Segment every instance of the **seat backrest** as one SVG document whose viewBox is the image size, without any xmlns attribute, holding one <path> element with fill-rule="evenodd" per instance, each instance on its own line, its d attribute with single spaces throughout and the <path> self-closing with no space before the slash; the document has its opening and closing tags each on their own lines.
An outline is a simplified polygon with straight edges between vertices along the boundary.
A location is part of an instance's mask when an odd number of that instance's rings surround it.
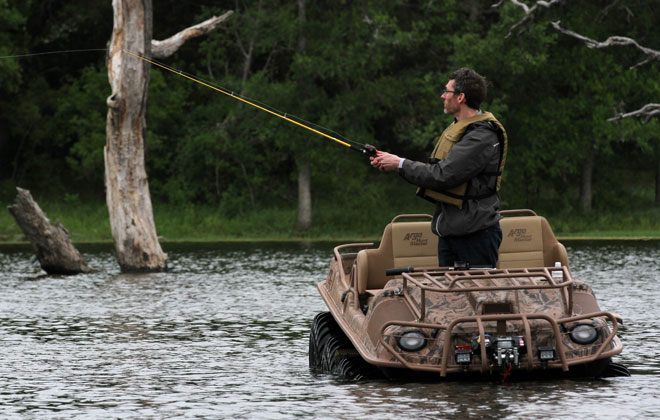
<svg viewBox="0 0 660 420">
<path fill-rule="evenodd" d="M 393 268 L 437 266 L 438 260 L 438 241 L 437 236 L 432 233 L 430 222 L 406 222 L 404 223 L 394 223 L 390 225 L 392 232 L 391 236 L 392 244 Z"/>
<path fill-rule="evenodd" d="M 540 216 L 518 216 L 514 217 L 505 217 L 499 221 L 502 231 L 502 242 L 499 248 L 498 268 L 521 268 L 554 266 L 555 262 L 560 262 L 563 266 L 568 266 L 568 260 L 566 251 L 563 245 L 558 242 L 549 224 L 545 218 Z"/>
<path fill-rule="evenodd" d="M 362 294 L 368 289 L 381 289 L 392 276 L 386 276 L 384 271 L 390 268 L 419 267 L 428 267 L 437 266 L 437 237 L 432 233 L 430 221 L 409 221 L 398 222 L 396 217 L 392 222 L 386 226 L 378 249 L 359 250 L 357 257 L 357 281 L 358 293 Z"/>
</svg>

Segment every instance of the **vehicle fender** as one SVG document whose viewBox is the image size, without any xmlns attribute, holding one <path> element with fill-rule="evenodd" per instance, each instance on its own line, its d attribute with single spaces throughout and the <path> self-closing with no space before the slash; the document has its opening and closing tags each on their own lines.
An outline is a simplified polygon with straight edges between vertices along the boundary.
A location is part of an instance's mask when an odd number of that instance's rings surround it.
<svg viewBox="0 0 660 420">
<path fill-rule="evenodd" d="M 404 297 L 398 296 L 388 297 L 383 295 L 383 291 L 375 296 L 368 313 L 367 322 L 367 334 L 375 347 L 381 337 L 381 332 L 383 325 L 387 322 L 396 320 L 399 321 L 412 321 L 416 318 L 413 313 L 405 301 Z"/>
<path fill-rule="evenodd" d="M 591 287 L 584 283 L 576 282 L 573 286 L 572 294 L 573 298 L 573 312 L 576 314 L 583 314 L 595 312 L 600 312 L 601 310 Z"/>
</svg>

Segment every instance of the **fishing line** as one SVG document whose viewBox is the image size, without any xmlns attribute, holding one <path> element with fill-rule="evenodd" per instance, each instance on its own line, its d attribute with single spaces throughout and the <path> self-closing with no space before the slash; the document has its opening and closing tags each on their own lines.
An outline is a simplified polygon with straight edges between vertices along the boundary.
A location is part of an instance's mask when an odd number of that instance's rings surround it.
<svg viewBox="0 0 660 420">
<path fill-rule="evenodd" d="M 356 151 L 369 156 L 376 156 L 376 151 L 375 147 L 350 140 L 330 129 L 307 121 L 294 115 L 277 110 L 276 108 L 243 95 L 238 94 L 232 90 L 217 86 L 208 81 L 173 68 L 157 61 L 123 49 L 123 51 L 132 56 L 185 78 L 233 98 L 261 110 L 283 119 L 298 126 L 306 129 L 335 142 Z M 102 49 L 87 49 L 65 50 L 5 56 L 0 56 L 0 59 L 21 58 L 44 55 L 74 53 L 89 52 L 108 51 L 107 47 Z M 330 136 L 327 132 L 334 134 L 336 136 Z"/>
<path fill-rule="evenodd" d="M 90 52 L 107 51 L 107 47 L 103 49 L 85 49 L 69 50 L 53 51 L 37 53 L 34 53 L 18 55 L 0 56 L 0 59 L 15 58 L 19 58 L 36 56 L 54 54 L 75 53 L 86 52 Z"/>
<path fill-rule="evenodd" d="M 279 111 L 268 105 L 255 101 L 228 89 L 216 86 L 199 78 L 168 66 L 155 60 L 147 58 L 124 49 L 123 51 L 130 55 L 171 72 L 209 88 L 238 100 L 242 102 L 292 123 L 338 143 L 344 146 L 363 154 L 376 157 L 376 150 L 373 146 L 352 141 L 347 139 L 341 140 L 320 130 L 332 131 L 318 125 L 312 124 L 302 119 L 286 113 Z M 308 125 L 314 125 L 320 129 L 313 128 Z"/>
<path fill-rule="evenodd" d="M 358 145 L 364 145 L 347 138 L 331 129 L 311 122 L 292 114 L 278 109 L 273 106 L 269 105 L 249 96 L 239 94 L 228 88 L 223 87 L 205 79 L 180 70 L 176 69 L 154 59 L 149 59 L 161 67 L 163 67 L 170 71 L 181 75 L 185 75 L 186 78 L 193 78 L 206 84 L 210 85 L 215 88 L 220 89 L 227 95 L 241 98 L 259 105 L 272 111 L 280 117 L 285 116 L 307 125 L 313 126 L 319 130 L 322 130 L 327 133 L 331 133 L 342 140 L 348 143 L 352 143 Z M 127 53 L 131 54 L 130 52 L 126 51 Z"/>
</svg>

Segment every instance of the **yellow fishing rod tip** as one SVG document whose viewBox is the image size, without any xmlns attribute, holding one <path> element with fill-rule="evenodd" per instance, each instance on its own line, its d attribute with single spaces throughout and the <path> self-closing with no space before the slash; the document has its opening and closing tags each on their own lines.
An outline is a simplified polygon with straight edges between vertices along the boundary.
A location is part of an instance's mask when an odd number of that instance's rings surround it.
<svg viewBox="0 0 660 420">
<path fill-rule="evenodd" d="M 179 70 L 174 69 L 129 51 L 123 48 L 123 51 L 144 61 L 169 71 L 173 73 L 193 81 L 201 85 L 209 88 L 245 103 L 251 106 L 271 114 L 282 118 L 287 121 L 313 132 L 321 136 L 332 140 L 344 146 L 351 148 L 352 146 L 348 143 L 340 140 L 313 128 L 292 119 L 288 117 L 288 112 L 282 115 L 247 100 L 238 95 L 235 95 L 233 91 L 229 92 L 211 85 L 186 74 Z"/>
</svg>

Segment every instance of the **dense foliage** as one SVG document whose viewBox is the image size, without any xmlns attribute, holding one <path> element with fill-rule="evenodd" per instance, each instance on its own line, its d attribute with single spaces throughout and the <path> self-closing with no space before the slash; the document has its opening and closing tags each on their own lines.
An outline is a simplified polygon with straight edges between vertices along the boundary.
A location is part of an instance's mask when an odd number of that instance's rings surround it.
<svg viewBox="0 0 660 420">
<path fill-rule="evenodd" d="M 259 0 L 200 2 L 154 1 L 154 37 L 158 40 L 228 9 L 235 14 L 212 33 L 187 43 L 166 64 L 337 132 L 354 142 L 367 143 L 412 159 L 425 159 L 449 117 L 443 114 L 440 93 L 449 73 L 462 65 L 472 67 L 489 79 L 489 96 L 483 108 L 495 113 L 509 131 L 510 145 L 502 192 L 505 207 L 530 207 L 551 213 L 571 213 L 584 204 L 586 184 L 594 192 L 583 209 L 652 208 L 660 157 L 658 120 L 645 123 L 635 119 L 607 122 L 616 112 L 636 109 L 660 97 L 660 69 L 657 62 L 630 69 L 643 58 L 636 49 L 622 47 L 596 51 L 555 31 L 549 22 L 561 19 L 563 25 L 600 41 L 611 35 L 630 36 L 649 48 L 660 49 L 657 27 L 660 9 L 656 0 L 639 0 L 601 1 L 565 2 L 535 14 L 534 18 L 507 37 L 510 28 L 524 16 L 522 10 L 509 3 L 492 9 L 493 0 L 446 1 L 308 1 L 303 20 L 296 2 Z M 153 202 L 213 205 L 228 217 L 258 209 L 294 209 L 297 203 L 297 161 L 306 160 L 312 163 L 312 190 L 315 206 L 367 214 L 383 207 L 431 210 L 413 195 L 414 189 L 394 175 L 382 175 L 371 169 L 364 158 L 326 139 L 170 73 L 154 68 L 151 74 L 147 121 L 147 165 Z M 30 189 L 36 196 L 96 198 L 102 201 L 106 103 L 109 90 L 103 50 L 0 59 L 0 199 L 5 203 L 13 199 L 15 185 Z M 0 56 L 57 51 L 104 48 L 110 36 L 113 16 L 110 1 L 71 0 L 67 1 L 0 0 Z"/>
</svg>

